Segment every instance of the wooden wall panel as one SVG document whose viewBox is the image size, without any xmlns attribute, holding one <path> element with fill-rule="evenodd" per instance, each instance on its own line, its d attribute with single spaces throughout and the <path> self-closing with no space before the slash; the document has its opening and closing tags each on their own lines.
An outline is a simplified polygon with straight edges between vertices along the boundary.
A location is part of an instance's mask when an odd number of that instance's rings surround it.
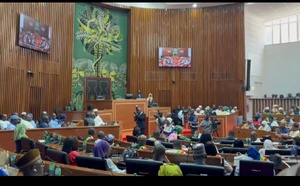
<svg viewBox="0 0 300 186">
<path fill-rule="evenodd" d="M 242 4 L 231 5 L 198 9 L 183 9 L 175 10 L 131 8 L 130 17 L 130 58 L 128 66 L 129 73 L 127 87 L 127 93 L 136 93 L 139 88 L 146 97 L 149 92 L 153 93 L 154 101 L 159 103 L 163 107 L 170 107 L 174 108 L 178 105 L 186 106 L 210 105 L 214 104 L 221 105 L 237 106 L 240 114 L 244 115 L 245 105 L 245 93 L 242 88 L 245 77 L 245 71 L 244 8 Z M 192 68 L 158 68 L 158 47 L 175 47 L 192 48 Z M 170 91 L 171 102 L 158 93 Z M 212 74 L 217 74 L 218 78 L 211 78 Z M 159 78 L 156 78 L 154 74 L 159 74 Z"/>
<path fill-rule="evenodd" d="M 74 3 L 46 3 L 0 3 L 0 27 L 1 25 L 0 40 L 1 44 L 0 49 L 0 64 L 2 68 L 0 70 L 0 113 L 6 113 L 9 115 L 13 112 L 32 112 L 35 116 L 39 116 L 43 110 L 51 112 L 58 107 L 64 108 L 71 100 L 71 90 L 72 82 L 71 78 L 73 51 L 74 7 Z M 19 13 L 23 13 L 39 21 L 52 27 L 51 49 L 50 54 L 45 54 L 16 46 L 16 40 L 19 27 Z M 35 73 L 35 77 L 27 77 L 27 71 L 31 71 Z M 32 101 L 39 102 L 33 104 Z"/>
</svg>

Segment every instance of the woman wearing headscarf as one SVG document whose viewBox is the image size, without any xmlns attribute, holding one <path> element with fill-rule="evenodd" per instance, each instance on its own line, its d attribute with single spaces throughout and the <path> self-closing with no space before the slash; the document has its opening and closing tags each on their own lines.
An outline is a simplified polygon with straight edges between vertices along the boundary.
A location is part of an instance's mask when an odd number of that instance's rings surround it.
<svg viewBox="0 0 300 186">
<path fill-rule="evenodd" d="M 118 173 L 126 173 L 126 170 L 122 170 L 118 169 L 118 168 L 112 161 L 109 157 L 110 153 L 110 145 L 107 141 L 103 140 L 101 140 L 94 146 L 93 151 L 94 157 L 98 157 L 106 160 L 107 166 L 109 170 L 110 171 Z"/>
<path fill-rule="evenodd" d="M 267 138 L 264 142 L 263 146 L 265 147 L 263 149 L 262 147 L 259 151 L 259 152 L 261 156 L 265 156 L 265 150 L 269 150 L 278 149 L 274 147 L 272 141 L 268 139 Z"/>
<path fill-rule="evenodd" d="M 260 155 L 259 151 L 254 146 L 250 146 L 248 149 L 247 154 L 243 156 L 244 157 L 240 160 L 246 160 L 261 161 L 270 161 L 265 157 Z M 237 176 L 239 176 L 239 171 L 240 167 L 239 163 L 237 167 L 236 167 L 234 175 Z"/>
</svg>

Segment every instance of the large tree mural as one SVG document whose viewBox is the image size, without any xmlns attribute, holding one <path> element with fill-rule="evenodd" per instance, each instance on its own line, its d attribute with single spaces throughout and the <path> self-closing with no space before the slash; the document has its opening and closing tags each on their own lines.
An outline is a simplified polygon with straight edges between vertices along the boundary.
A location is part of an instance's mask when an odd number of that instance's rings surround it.
<svg viewBox="0 0 300 186">
<path fill-rule="evenodd" d="M 84 77 L 87 76 L 110 77 L 112 81 L 112 87 L 116 98 L 120 97 L 124 97 L 125 93 L 126 79 L 127 53 L 127 22 L 128 16 L 127 12 L 106 9 L 86 3 L 76 3 L 75 7 L 74 50 L 74 56 L 72 76 L 73 80 L 73 88 L 72 92 L 73 96 L 73 101 L 76 105 L 77 110 L 82 110 L 83 90 L 83 85 Z"/>
</svg>

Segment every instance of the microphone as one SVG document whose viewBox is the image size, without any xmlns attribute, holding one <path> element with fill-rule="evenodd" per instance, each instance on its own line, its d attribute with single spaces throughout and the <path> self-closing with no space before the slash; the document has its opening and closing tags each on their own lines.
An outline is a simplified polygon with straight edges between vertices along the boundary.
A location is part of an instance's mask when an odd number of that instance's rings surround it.
<svg viewBox="0 0 300 186">
<path fill-rule="evenodd" d="M 62 166 L 60 166 L 61 169 L 66 171 L 69 172 L 73 177 L 74 175 L 74 173 L 70 170 Z M 45 156 L 46 160 L 48 160 L 52 162 L 57 163 L 57 162 L 52 159 L 48 156 Z M 55 170 L 55 169 L 54 168 L 54 170 Z"/>
</svg>

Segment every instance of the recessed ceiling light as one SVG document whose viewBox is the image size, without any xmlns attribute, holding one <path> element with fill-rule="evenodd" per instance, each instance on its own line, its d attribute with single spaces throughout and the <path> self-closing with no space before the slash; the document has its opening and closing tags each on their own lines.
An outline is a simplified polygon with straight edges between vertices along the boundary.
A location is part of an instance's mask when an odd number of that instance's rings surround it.
<svg viewBox="0 0 300 186">
<path fill-rule="evenodd" d="M 193 5 L 194 8 L 198 6 L 197 5 L 196 3 L 194 4 Z"/>
</svg>

